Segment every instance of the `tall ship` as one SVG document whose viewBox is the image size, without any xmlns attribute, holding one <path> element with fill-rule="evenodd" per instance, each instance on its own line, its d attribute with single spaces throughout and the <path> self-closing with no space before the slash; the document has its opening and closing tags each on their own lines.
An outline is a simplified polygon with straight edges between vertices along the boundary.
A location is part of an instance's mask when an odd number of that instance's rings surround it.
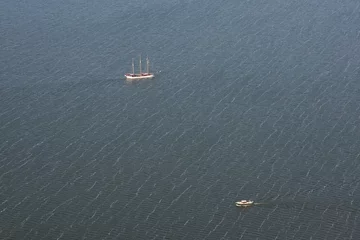
<svg viewBox="0 0 360 240">
<path fill-rule="evenodd" d="M 139 60 L 139 73 L 135 73 L 134 63 L 134 59 L 132 59 L 132 73 L 126 73 L 125 75 L 126 79 L 130 80 L 137 79 L 149 79 L 154 77 L 154 74 L 152 73 L 150 73 L 149 67 L 150 63 L 148 58 L 146 58 L 146 72 L 142 72 L 141 57 L 140 55 Z"/>
</svg>

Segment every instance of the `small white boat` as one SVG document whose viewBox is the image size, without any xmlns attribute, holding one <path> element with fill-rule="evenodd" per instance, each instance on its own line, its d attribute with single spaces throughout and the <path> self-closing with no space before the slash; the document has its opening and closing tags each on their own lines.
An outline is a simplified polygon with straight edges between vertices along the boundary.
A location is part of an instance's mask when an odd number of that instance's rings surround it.
<svg viewBox="0 0 360 240">
<path fill-rule="evenodd" d="M 239 201 L 235 203 L 236 205 L 236 206 L 240 207 L 244 207 L 253 206 L 254 205 L 254 201 L 248 200 L 242 200 L 240 201 Z"/>
<path fill-rule="evenodd" d="M 147 57 L 146 62 L 147 64 L 146 69 L 146 73 L 142 72 L 141 61 L 141 57 L 140 55 L 139 64 L 139 73 L 135 73 L 134 68 L 134 58 L 132 61 L 132 73 L 129 73 L 125 74 L 126 79 L 130 80 L 141 79 L 146 79 L 153 78 L 154 76 L 154 74 L 149 72 L 149 60 Z"/>
</svg>

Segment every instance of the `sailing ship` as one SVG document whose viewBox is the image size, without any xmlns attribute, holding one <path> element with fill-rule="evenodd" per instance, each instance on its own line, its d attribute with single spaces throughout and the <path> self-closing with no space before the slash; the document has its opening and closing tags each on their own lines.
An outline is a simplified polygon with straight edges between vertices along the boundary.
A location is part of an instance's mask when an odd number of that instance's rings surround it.
<svg viewBox="0 0 360 240">
<path fill-rule="evenodd" d="M 147 79 L 155 77 L 153 73 L 150 73 L 149 68 L 150 63 L 148 58 L 146 58 L 146 72 L 142 72 L 141 59 L 141 55 L 139 58 L 139 73 L 135 73 L 134 64 L 134 59 L 132 59 L 132 73 L 129 73 L 125 74 L 126 79 L 130 80 L 137 79 Z"/>
</svg>

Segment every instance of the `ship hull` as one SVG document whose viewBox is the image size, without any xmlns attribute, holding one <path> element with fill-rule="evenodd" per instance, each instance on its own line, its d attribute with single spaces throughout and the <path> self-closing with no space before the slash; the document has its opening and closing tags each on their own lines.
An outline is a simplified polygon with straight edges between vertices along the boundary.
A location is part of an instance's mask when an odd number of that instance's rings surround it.
<svg viewBox="0 0 360 240">
<path fill-rule="evenodd" d="M 134 74 L 136 75 L 125 75 L 126 79 L 129 80 L 144 79 L 150 79 L 154 77 L 154 75 L 152 74 L 142 75 L 138 75 Z"/>
</svg>

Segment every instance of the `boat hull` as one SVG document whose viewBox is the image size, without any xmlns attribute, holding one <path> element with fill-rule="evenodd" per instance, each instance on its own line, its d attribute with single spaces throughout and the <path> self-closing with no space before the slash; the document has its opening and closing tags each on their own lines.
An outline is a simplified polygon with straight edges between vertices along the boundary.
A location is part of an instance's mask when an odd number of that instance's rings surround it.
<svg viewBox="0 0 360 240">
<path fill-rule="evenodd" d="M 252 201 L 240 201 L 235 203 L 237 207 L 244 207 L 253 206 L 254 204 L 254 202 Z"/>
<path fill-rule="evenodd" d="M 129 80 L 145 79 L 150 79 L 154 77 L 154 75 L 153 74 L 149 74 L 147 75 L 125 75 L 126 79 Z"/>
<path fill-rule="evenodd" d="M 237 207 L 247 207 L 252 206 L 255 204 L 236 204 Z"/>
</svg>

